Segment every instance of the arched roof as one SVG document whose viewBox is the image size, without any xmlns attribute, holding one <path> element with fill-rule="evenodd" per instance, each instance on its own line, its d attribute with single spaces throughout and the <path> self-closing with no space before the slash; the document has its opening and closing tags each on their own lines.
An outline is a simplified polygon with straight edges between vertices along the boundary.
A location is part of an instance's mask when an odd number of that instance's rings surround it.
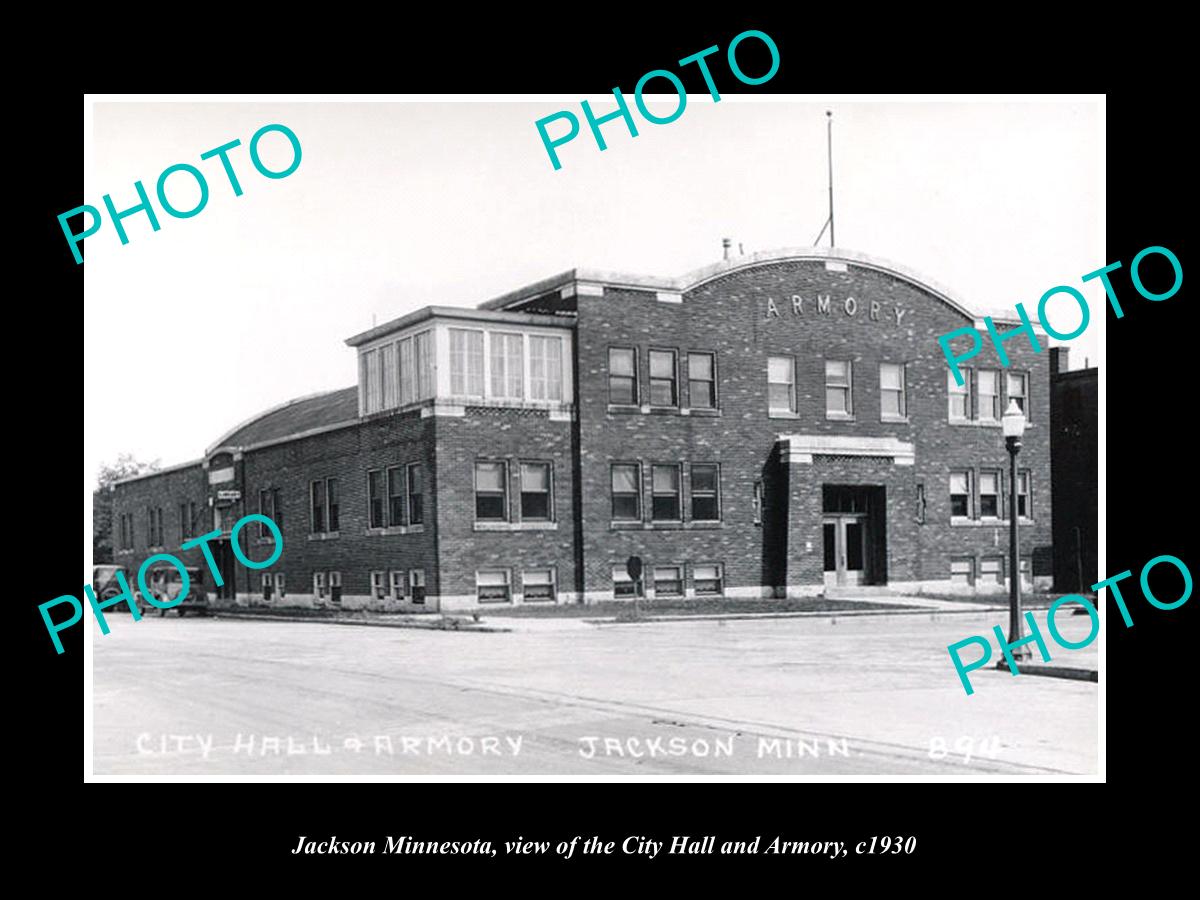
<svg viewBox="0 0 1200 900">
<path fill-rule="evenodd" d="M 297 398 L 262 412 L 242 422 L 223 435 L 206 450 L 206 457 L 218 450 L 233 450 L 298 436 L 304 433 L 350 422 L 358 418 L 358 387 L 351 387 Z"/>
</svg>

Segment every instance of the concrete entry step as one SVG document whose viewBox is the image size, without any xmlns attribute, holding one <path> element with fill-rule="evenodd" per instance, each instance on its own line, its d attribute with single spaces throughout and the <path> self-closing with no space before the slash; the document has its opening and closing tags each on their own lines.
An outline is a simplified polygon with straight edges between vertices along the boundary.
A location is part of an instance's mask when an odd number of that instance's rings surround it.
<svg viewBox="0 0 1200 900">
<path fill-rule="evenodd" d="M 829 599 L 851 599 L 873 597 L 900 596 L 886 585 L 871 585 L 851 586 L 847 585 L 838 587 L 825 587 L 824 596 Z"/>
</svg>

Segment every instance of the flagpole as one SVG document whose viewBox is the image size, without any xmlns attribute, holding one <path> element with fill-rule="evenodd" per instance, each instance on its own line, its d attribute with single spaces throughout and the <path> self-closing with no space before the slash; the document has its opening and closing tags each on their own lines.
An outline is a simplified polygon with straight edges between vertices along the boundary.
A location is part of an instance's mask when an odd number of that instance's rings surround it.
<svg viewBox="0 0 1200 900">
<path fill-rule="evenodd" d="M 831 248 L 835 246 L 834 233 L 833 179 L 832 154 L 832 112 L 827 109 L 827 133 L 828 155 L 829 183 L 829 221 L 830 243 Z"/>
</svg>

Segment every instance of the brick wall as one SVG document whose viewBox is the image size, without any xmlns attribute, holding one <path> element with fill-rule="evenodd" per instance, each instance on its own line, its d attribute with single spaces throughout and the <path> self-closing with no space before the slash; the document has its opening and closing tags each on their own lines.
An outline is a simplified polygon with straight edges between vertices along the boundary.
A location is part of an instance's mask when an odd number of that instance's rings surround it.
<svg viewBox="0 0 1200 900">
<path fill-rule="evenodd" d="M 467 407 L 463 417 L 437 417 L 438 503 L 438 558 L 441 575 L 441 597 L 444 609 L 475 605 L 477 569 L 509 569 L 515 596 L 522 598 L 521 572 L 528 570 L 555 567 L 559 602 L 573 602 L 577 590 L 576 555 L 577 527 L 574 507 L 573 430 L 571 421 L 550 419 L 545 410 L 524 410 L 488 407 Z M 508 523 L 476 523 L 474 476 L 476 460 L 506 461 L 508 478 Z M 522 460 L 552 463 L 553 522 L 521 522 L 519 465 Z"/>
<path fill-rule="evenodd" d="M 900 278 L 851 263 L 843 273 L 819 261 L 774 263 L 718 277 L 683 295 L 683 303 L 662 302 L 653 292 L 608 288 L 602 297 L 578 297 L 579 396 L 582 512 L 585 589 L 592 597 L 611 596 L 611 568 L 635 553 L 654 564 L 723 562 L 727 587 L 747 590 L 821 584 L 821 483 L 878 484 L 886 488 L 888 581 L 903 583 L 946 583 L 951 557 L 1002 554 L 1007 546 L 1007 524 L 951 526 L 948 476 L 955 467 L 1004 469 L 1007 484 L 1007 456 L 999 428 L 948 423 L 947 367 L 935 338 L 971 322 L 938 298 Z M 617 528 L 610 515 L 609 466 L 619 460 L 641 460 L 646 482 L 652 462 L 718 462 L 721 466 L 722 522 L 717 526 L 681 525 Z M 719 386 L 718 415 L 619 409 L 609 406 L 607 349 L 611 346 L 637 346 L 642 400 L 648 399 L 649 348 L 675 349 L 680 359 L 680 403 L 688 403 L 684 358 L 688 351 L 716 351 Z M 1023 547 L 1050 544 L 1048 354 L 1035 354 L 1020 337 L 1006 343 L 1012 369 L 1029 371 L 1031 422 L 1018 463 L 1032 472 L 1034 523 L 1023 529 Z M 915 465 L 816 457 L 811 465 L 790 465 L 772 459 L 778 437 L 789 434 L 890 437 L 915 444 Z M 768 417 L 767 358 L 773 354 L 795 357 L 797 406 L 795 418 Z M 830 421 L 825 416 L 825 359 L 853 361 L 854 421 Z M 886 361 L 907 364 L 908 422 L 881 422 L 878 363 Z M 762 478 L 767 495 L 763 526 L 754 524 L 753 482 Z M 988 341 L 971 366 L 1001 368 Z M 916 523 L 916 484 L 924 484 L 927 506 L 924 526 Z M 688 479 L 684 477 L 684 508 L 688 506 Z M 647 483 L 642 506 L 651 502 Z"/>
</svg>

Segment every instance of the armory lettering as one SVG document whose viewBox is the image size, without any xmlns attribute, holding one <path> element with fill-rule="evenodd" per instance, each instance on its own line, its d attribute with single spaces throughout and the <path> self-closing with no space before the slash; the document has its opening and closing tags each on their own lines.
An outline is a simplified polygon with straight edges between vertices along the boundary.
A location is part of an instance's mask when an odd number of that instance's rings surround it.
<svg viewBox="0 0 1200 900">
<path fill-rule="evenodd" d="M 878 301 L 860 302 L 852 295 L 835 302 L 831 295 L 820 294 L 806 298 L 799 294 L 792 294 L 789 300 L 782 300 L 777 304 L 773 297 L 768 297 L 764 316 L 765 319 L 782 318 L 780 307 L 791 310 L 791 315 L 795 317 L 818 315 L 832 316 L 834 308 L 847 317 L 856 317 L 861 309 L 865 319 L 872 321 L 881 321 L 894 322 L 898 327 L 910 311 L 897 306 L 886 307 Z"/>
<path fill-rule="evenodd" d="M 172 609 L 183 603 L 191 589 L 191 580 L 187 569 L 178 557 L 165 553 L 155 553 L 145 559 L 138 571 L 137 581 L 142 599 L 160 610 Z M 261 514 L 249 514 L 238 520 L 231 529 L 230 544 L 234 556 L 248 568 L 257 570 L 268 568 L 280 558 L 283 548 L 282 532 L 274 521 Z M 37 607 L 59 655 L 65 652 L 58 633 L 80 622 L 83 612 L 81 601 L 73 595 L 62 595 Z M 110 630 L 102 611 L 121 602 L 127 603 L 134 621 L 143 618 L 122 570 L 118 570 L 114 573 L 122 591 L 102 602 L 98 602 L 91 584 L 82 586 L 103 635 L 107 635 Z M 274 552 L 264 561 L 254 561 L 245 556 L 238 542 L 238 535 L 245 524 L 255 521 L 263 523 L 274 538 Z M 152 563 L 162 560 L 178 571 L 180 577 L 178 593 L 173 597 L 158 598 L 147 584 L 146 573 Z M 207 541 L 221 538 L 221 530 L 214 531 L 182 543 L 181 550 L 199 546 L 211 571 L 217 587 L 223 586 L 224 581 Z M 74 612 L 69 620 L 57 624 L 52 621 L 48 611 L 52 606 L 68 603 L 74 606 Z"/>
</svg>

